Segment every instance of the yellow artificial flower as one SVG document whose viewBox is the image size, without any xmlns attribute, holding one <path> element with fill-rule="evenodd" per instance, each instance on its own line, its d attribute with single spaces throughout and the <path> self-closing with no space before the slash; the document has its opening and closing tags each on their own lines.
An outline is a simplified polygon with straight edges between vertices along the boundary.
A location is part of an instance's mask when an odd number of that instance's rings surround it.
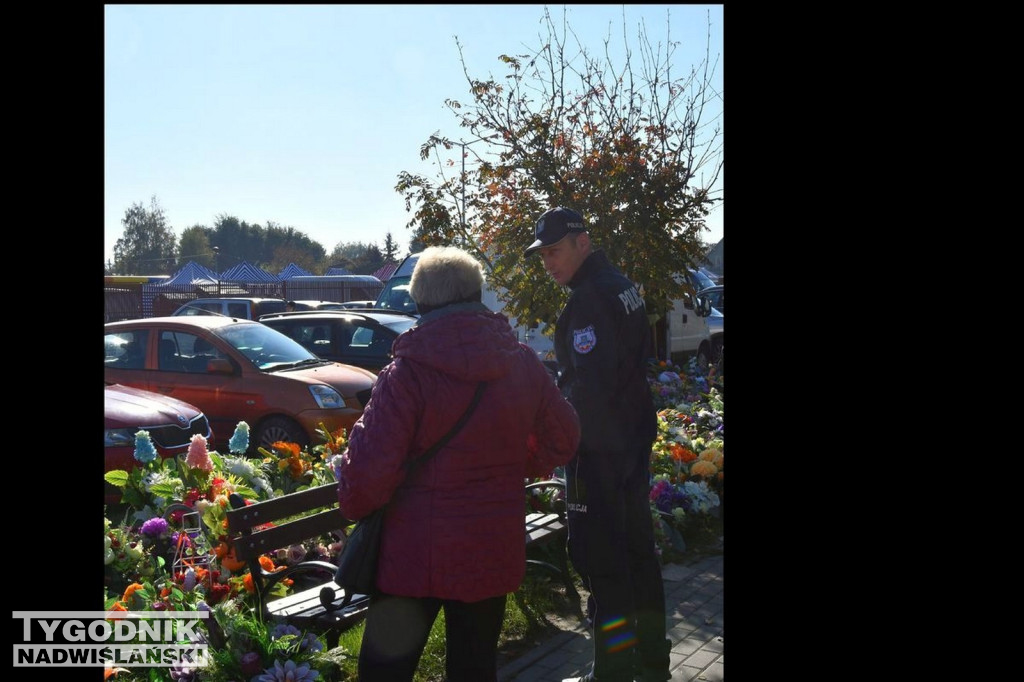
<svg viewBox="0 0 1024 682">
<path fill-rule="evenodd" d="M 724 464 L 724 456 L 722 452 L 715 448 L 707 448 L 700 453 L 699 460 L 708 461 L 714 464 L 717 469 L 722 469 Z"/>
<path fill-rule="evenodd" d="M 700 475 L 706 477 L 710 477 L 718 473 L 718 469 L 715 464 L 709 461 L 701 459 L 697 461 L 691 466 L 690 471 L 691 476 Z"/>
</svg>

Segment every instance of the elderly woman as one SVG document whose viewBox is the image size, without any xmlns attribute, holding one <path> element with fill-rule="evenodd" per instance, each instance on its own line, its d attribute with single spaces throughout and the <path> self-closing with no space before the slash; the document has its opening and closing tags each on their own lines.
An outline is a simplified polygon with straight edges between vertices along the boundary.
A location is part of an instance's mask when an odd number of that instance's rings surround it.
<svg viewBox="0 0 1024 682">
<path fill-rule="evenodd" d="M 446 626 L 446 671 L 449 682 L 488 682 L 497 676 L 497 644 L 508 594 L 519 588 L 525 573 L 524 478 L 549 476 L 554 468 L 568 463 L 580 440 L 579 420 L 534 352 L 520 344 L 506 317 L 481 304 L 483 274 L 479 263 L 462 249 L 432 246 L 421 254 L 410 281 L 410 293 L 422 317 L 393 342 L 394 361 L 381 370 L 370 400 L 352 430 L 347 451 L 339 459 L 339 506 L 346 518 L 357 519 L 386 504 L 377 575 L 378 593 L 372 596 L 359 657 L 360 682 L 412 680 L 434 620 L 443 607 Z M 406 476 L 406 467 L 447 433 L 468 407 L 480 381 L 486 383 L 477 407 L 461 430 L 426 462 Z"/>
</svg>

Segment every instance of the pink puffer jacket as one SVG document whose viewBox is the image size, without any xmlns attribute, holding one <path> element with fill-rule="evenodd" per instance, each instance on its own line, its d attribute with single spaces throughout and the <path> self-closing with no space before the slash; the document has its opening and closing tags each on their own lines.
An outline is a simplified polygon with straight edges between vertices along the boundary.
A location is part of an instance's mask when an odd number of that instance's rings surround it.
<svg viewBox="0 0 1024 682">
<path fill-rule="evenodd" d="M 393 343 L 395 360 L 381 371 L 363 415 L 353 427 L 339 470 L 339 507 L 346 517 L 356 520 L 388 502 L 379 558 L 378 589 L 395 595 L 475 601 L 515 591 L 525 575 L 524 478 L 548 476 L 555 467 L 568 463 L 580 440 L 579 419 L 533 351 L 519 343 L 506 317 L 475 304 L 455 304 L 428 314 Z M 408 478 L 403 465 L 426 451 L 450 429 L 468 407 L 478 381 L 488 382 L 477 408 L 460 433 Z"/>
</svg>

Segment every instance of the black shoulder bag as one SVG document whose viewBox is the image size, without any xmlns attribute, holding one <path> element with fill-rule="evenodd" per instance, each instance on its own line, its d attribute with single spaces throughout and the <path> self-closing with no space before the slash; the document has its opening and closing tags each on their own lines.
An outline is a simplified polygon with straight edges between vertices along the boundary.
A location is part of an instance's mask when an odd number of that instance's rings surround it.
<svg viewBox="0 0 1024 682">
<path fill-rule="evenodd" d="M 343 548 L 335 578 L 335 583 L 346 591 L 339 609 L 347 606 L 355 594 L 370 595 L 375 593 L 379 546 L 385 505 L 357 521 Z M 470 405 L 456 424 L 440 440 L 417 459 L 407 465 L 407 476 L 418 466 L 424 463 L 443 446 L 464 426 L 480 400 L 486 382 L 481 381 L 478 385 Z M 330 600 L 333 601 L 334 593 L 328 586 Z M 323 595 L 321 601 L 327 596 Z"/>
</svg>

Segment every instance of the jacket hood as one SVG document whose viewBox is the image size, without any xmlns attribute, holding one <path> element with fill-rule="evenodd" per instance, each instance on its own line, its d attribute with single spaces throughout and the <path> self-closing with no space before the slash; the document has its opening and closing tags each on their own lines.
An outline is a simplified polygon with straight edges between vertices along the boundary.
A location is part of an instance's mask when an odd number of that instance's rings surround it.
<svg viewBox="0 0 1024 682">
<path fill-rule="evenodd" d="M 488 381 L 504 376 L 513 365 L 512 358 L 521 351 L 521 345 L 506 316 L 492 311 L 481 303 L 462 303 L 444 307 L 422 316 L 416 324 L 397 338 L 392 349 L 395 362 L 406 360 L 421 364 L 467 381 Z"/>
</svg>

